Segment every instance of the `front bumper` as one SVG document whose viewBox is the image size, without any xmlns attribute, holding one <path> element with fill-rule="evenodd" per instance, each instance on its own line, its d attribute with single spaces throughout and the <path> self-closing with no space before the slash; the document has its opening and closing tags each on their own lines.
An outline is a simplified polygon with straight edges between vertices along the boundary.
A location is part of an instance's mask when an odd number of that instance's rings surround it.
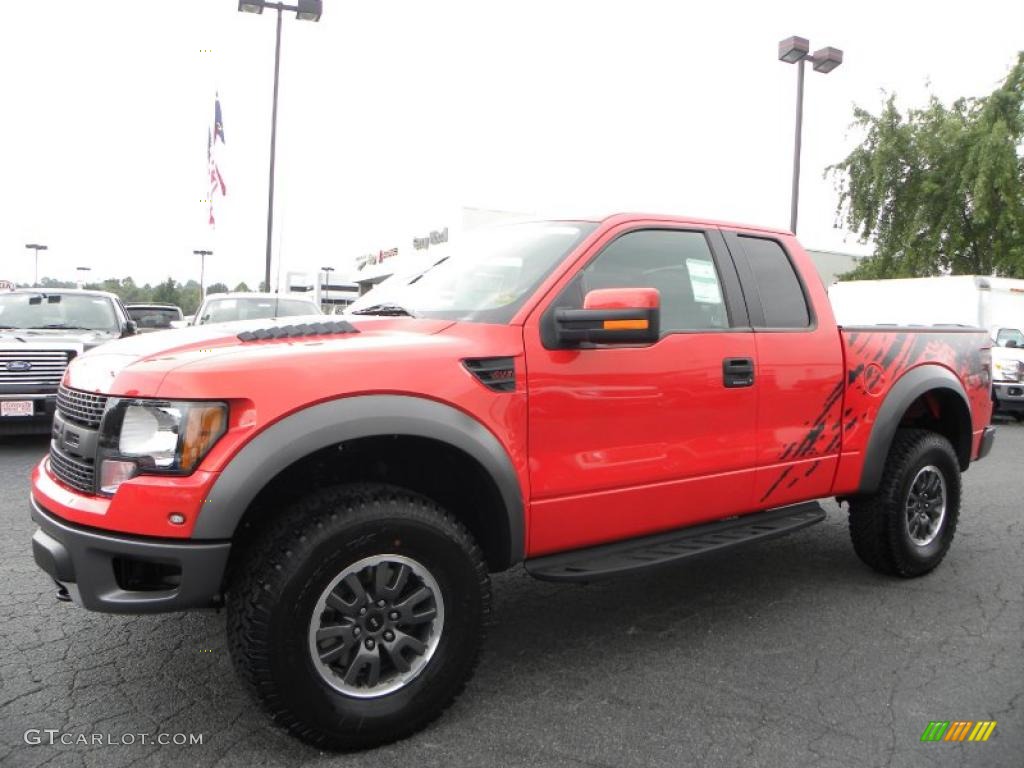
<svg viewBox="0 0 1024 768">
<path fill-rule="evenodd" d="M 993 382 L 993 398 L 995 402 L 995 409 L 1002 411 L 1024 411 L 1024 383 Z"/>
<path fill-rule="evenodd" d="M 38 527 L 32 539 L 33 554 L 37 565 L 68 591 L 74 603 L 90 610 L 114 613 L 154 613 L 216 606 L 220 603 L 224 576 L 231 542 L 182 542 L 115 535 L 66 523 L 42 508 L 35 499 L 31 498 L 31 514 Z"/>
</svg>

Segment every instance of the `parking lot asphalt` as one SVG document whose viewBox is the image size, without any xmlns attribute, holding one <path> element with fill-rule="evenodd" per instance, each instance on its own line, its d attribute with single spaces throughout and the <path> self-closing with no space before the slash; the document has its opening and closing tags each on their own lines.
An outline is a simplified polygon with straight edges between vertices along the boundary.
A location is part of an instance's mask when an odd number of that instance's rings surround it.
<svg viewBox="0 0 1024 768">
<path fill-rule="evenodd" d="M 349 755 L 320 754 L 275 728 L 254 706 L 236 679 L 226 649 L 223 615 L 212 612 L 133 617 L 90 613 L 54 599 L 55 589 L 32 561 L 27 497 L 29 469 L 47 449 L 45 439 L 0 438 L 0 764 L 16 766 L 286 766 L 310 763 L 332 766 L 823 766 L 1024 766 L 1024 525 L 1022 521 L 1024 426 L 1004 424 L 990 457 L 966 473 L 964 509 L 953 548 L 937 572 L 908 582 L 876 575 L 857 560 L 848 541 L 845 512 L 830 501 L 827 522 L 773 542 L 675 567 L 584 586 L 545 584 L 531 580 L 521 568 L 495 577 L 495 617 L 480 668 L 464 694 L 436 724 L 412 738 L 377 750 Z M 999 722 L 987 743 L 921 743 L 920 736 L 931 720 L 994 720 Z M 67 741 L 128 741 L 127 734 L 202 734 L 202 745 L 112 744 L 49 744 L 44 729 L 57 729 Z M 39 745 L 26 744 L 25 733 L 40 730 Z"/>
</svg>

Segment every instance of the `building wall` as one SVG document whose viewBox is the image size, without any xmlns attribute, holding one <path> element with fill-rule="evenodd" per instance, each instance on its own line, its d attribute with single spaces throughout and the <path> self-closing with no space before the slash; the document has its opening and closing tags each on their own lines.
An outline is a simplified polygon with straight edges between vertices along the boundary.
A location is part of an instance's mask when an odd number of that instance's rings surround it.
<svg viewBox="0 0 1024 768">
<path fill-rule="evenodd" d="M 822 280 L 823 284 L 827 287 L 838 281 L 842 275 L 854 269 L 863 257 L 853 254 L 830 251 L 806 249 L 813 261 Z"/>
</svg>

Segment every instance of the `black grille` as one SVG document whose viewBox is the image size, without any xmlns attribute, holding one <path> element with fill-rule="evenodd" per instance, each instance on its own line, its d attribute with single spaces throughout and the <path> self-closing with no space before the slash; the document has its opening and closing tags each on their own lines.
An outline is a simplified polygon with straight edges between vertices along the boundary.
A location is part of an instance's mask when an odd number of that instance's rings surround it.
<svg viewBox="0 0 1024 768">
<path fill-rule="evenodd" d="M 57 409 L 66 420 L 95 429 L 98 428 L 108 399 L 107 396 L 88 393 L 70 389 L 62 386 L 58 388 L 57 399 Z"/>
<path fill-rule="evenodd" d="M 463 361 L 466 368 L 471 372 L 486 386 L 492 390 L 502 392 L 514 392 L 516 388 L 514 361 L 512 357 L 496 357 L 490 358 L 467 359 Z"/>
<path fill-rule="evenodd" d="M 19 348 L 0 350 L 0 384 L 29 385 L 55 385 L 59 383 L 69 362 L 69 352 L 64 350 L 23 349 Z"/>
<path fill-rule="evenodd" d="M 73 458 L 60 452 L 55 446 L 51 445 L 50 456 L 50 464 L 53 472 L 61 481 L 75 489 L 90 493 L 95 493 L 94 465 L 90 462 L 85 460 Z"/>
</svg>

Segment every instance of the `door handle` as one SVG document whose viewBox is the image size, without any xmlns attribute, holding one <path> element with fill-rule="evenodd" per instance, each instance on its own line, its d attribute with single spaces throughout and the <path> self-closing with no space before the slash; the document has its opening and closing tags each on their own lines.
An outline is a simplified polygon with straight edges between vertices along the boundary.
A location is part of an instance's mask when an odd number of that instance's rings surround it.
<svg viewBox="0 0 1024 768">
<path fill-rule="evenodd" d="M 752 358 L 746 357 L 737 357 L 723 359 L 723 383 L 726 388 L 735 388 L 752 386 L 754 382 L 754 363 Z"/>
</svg>

